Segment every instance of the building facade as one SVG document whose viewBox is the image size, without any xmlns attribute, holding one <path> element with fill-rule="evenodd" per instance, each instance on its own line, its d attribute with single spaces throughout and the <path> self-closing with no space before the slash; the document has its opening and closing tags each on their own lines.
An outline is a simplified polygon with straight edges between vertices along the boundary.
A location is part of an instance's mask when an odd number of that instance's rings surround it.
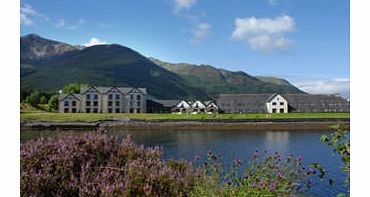
<svg viewBox="0 0 370 197">
<path fill-rule="evenodd" d="M 80 94 L 61 94 L 59 97 L 59 111 L 62 113 L 146 113 L 146 97 L 147 93 L 145 88 L 119 87 L 90 87 L 88 88 L 81 88 Z"/>
<path fill-rule="evenodd" d="M 199 100 L 191 101 L 180 100 L 173 108 L 172 111 L 172 113 L 177 114 L 217 114 L 219 110 L 219 108 L 215 101 L 204 101 L 204 102 Z"/>
<path fill-rule="evenodd" d="M 280 94 L 274 93 L 276 94 L 221 94 L 217 100 L 217 103 L 221 111 L 225 113 L 279 113 L 302 112 L 350 112 L 350 103 L 338 95 L 332 94 Z"/>
</svg>

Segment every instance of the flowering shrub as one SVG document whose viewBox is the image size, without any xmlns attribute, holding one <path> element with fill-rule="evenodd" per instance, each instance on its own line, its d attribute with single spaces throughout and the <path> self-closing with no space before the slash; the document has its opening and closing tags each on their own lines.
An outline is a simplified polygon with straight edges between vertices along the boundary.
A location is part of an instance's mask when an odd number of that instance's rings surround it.
<svg viewBox="0 0 370 197">
<path fill-rule="evenodd" d="M 193 196 L 294 196 L 306 189 L 309 189 L 313 182 L 313 180 L 309 177 L 316 173 L 316 170 L 311 168 L 306 168 L 302 166 L 302 157 L 294 157 L 290 155 L 284 161 L 276 151 L 274 155 L 268 155 L 266 150 L 262 153 L 256 149 L 252 158 L 243 173 L 240 173 L 243 167 L 243 163 L 240 159 L 236 159 L 227 167 L 223 166 L 219 161 L 221 157 L 210 152 L 208 152 L 208 157 L 204 162 L 200 162 L 198 155 L 195 159 L 195 163 L 199 166 L 196 170 L 196 177 L 197 177 L 194 189 L 192 193 Z"/>
<path fill-rule="evenodd" d="M 182 196 L 189 192 L 192 188 L 194 174 L 192 168 L 186 163 L 182 161 L 170 161 L 166 163 L 161 161 L 162 151 L 157 148 L 145 148 L 141 146 L 134 145 L 129 137 L 118 143 L 117 139 L 103 134 L 101 135 L 89 133 L 82 136 L 78 136 L 67 134 L 60 138 L 56 139 L 45 139 L 41 138 L 36 141 L 30 141 L 21 145 L 21 196 Z"/>
</svg>

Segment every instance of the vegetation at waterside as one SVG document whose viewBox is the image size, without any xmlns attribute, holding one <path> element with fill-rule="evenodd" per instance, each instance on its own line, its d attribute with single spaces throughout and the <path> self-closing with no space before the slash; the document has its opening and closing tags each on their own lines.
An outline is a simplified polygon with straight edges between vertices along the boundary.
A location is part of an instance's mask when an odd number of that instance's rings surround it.
<svg viewBox="0 0 370 197">
<path fill-rule="evenodd" d="M 250 113 L 246 114 L 156 114 L 146 113 L 140 114 L 122 113 L 118 114 L 108 113 L 62 113 L 40 112 L 35 112 L 23 111 L 20 116 L 22 121 L 34 121 L 57 122 L 75 122 L 79 121 L 84 122 L 94 122 L 107 120 L 122 119 L 141 119 L 145 120 L 162 119 L 160 120 L 171 119 L 175 120 L 178 119 L 261 119 L 294 118 L 349 118 L 351 113 L 298 113 L 276 114 L 263 114 L 265 113 L 254 114 Z"/>
<path fill-rule="evenodd" d="M 284 159 L 278 153 L 270 154 L 265 151 L 256 150 L 248 163 L 236 158 L 229 165 L 225 166 L 220 162 L 220 156 L 209 151 L 206 159 L 201 159 L 198 155 L 193 162 L 173 160 L 163 161 L 161 157 L 163 151 L 158 148 L 146 148 L 134 144 L 129 136 L 120 143 L 116 137 L 106 135 L 103 130 L 96 133 L 90 133 L 82 135 L 75 135 L 67 134 L 59 138 L 40 139 L 28 141 L 21 145 L 21 180 L 20 184 L 21 196 L 231 196 L 295 196 L 300 194 L 311 187 L 314 178 L 317 174 L 315 169 L 309 168 L 302 165 L 302 158 L 291 155 Z M 243 168 L 244 164 L 248 164 L 247 168 Z"/>
</svg>

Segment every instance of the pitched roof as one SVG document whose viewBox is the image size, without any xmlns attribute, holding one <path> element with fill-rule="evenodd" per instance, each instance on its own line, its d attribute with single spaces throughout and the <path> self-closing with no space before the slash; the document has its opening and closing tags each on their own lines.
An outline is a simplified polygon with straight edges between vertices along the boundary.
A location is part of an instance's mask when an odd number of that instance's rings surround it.
<svg viewBox="0 0 370 197">
<path fill-rule="evenodd" d="M 79 94 L 68 93 L 66 94 L 60 94 L 59 96 L 59 100 L 63 100 L 70 95 L 74 97 L 79 100 L 81 100 L 81 97 L 83 97 Z"/>
<path fill-rule="evenodd" d="M 113 88 L 117 88 L 121 93 L 126 94 L 130 92 L 131 90 L 136 89 L 137 89 L 144 94 L 147 94 L 146 88 L 142 88 L 126 87 L 117 87 L 114 86 L 110 87 L 91 87 L 92 88 L 94 88 L 100 93 L 104 93 L 102 94 L 106 93 Z M 90 89 L 91 88 L 90 87 L 89 87 L 84 87 L 80 89 L 80 91 L 82 94 L 86 92 L 86 91 Z"/>
</svg>

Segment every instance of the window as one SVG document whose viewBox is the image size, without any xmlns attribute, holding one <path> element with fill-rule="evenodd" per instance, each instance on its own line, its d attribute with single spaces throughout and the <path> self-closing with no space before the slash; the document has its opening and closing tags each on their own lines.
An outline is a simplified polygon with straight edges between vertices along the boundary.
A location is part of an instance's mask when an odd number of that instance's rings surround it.
<svg viewBox="0 0 370 197">
<path fill-rule="evenodd" d="M 272 113 L 276 113 L 276 109 L 272 109 Z"/>
<path fill-rule="evenodd" d="M 94 101 L 93 104 L 94 106 L 98 106 L 98 101 Z"/>
<path fill-rule="evenodd" d="M 112 113 L 112 108 L 108 108 L 108 113 Z"/>
<path fill-rule="evenodd" d="M 64 106 L 69 106 L 69 101 L 64 101 Z"/>
<path fill-rule="evenodd" d="M 94 94 L 94 100 L 98 100 L 98 94 Z"/>
<path fill-rule="evenodd" d="M 98 109 L 96 108 L 94 108 L 93 111 L 93 113 L 98 113 Z"/>
<path fill-rule="evenodd" d="M 118 94 L 116 94 L 115 97 L 116 100 L 119 100 L 120 99 L 120 95 Z"/>
<path fill-rule="evenodd" d="M 133 100 L 134 96 L 133 94 L 130 94 L 130 100 Z"/>
<path fill-rule="evenodd" d="M 139 108 L 138 110 L 137 108 L 137 113 L 141 113 Z"/>
<path fill-rule="evenodd" d="M 120 109 L 118 108 L 116 108 L 115 111 L 115 113 L 120 113 Z"/>
<path fill-rule="evenodd" d="M 85 112 L 86 110 L 86 113 L 90 113 L 91 111 L 91 109 L 90 108 L 86 108 Z"/>
<path fill-rule="evenodd" d="M 280 108 L 280 113 L 284 113 L 284 109 L 282 108 Z"/>
<path fill-rule="evenodd" d="M 115 106 L 120 106 L 120 101 L 116 101 L 115 104 Z"/>
<path fill-rule="evenodd" d="M 69 112 L 69 108 L 64 108 L 64 113 L 68 113 Z"/>
<path fill-rule="evenodd" d="M 130 108 L 129 111 L 129 113 L 134 113 L 134 109 L 132 108 Z"/>
<path fill-rule="evenodd" d="M 72 101 L 72 106 L 76 106 L 76 101 Z"/>
<path fill-rule="evenodd" d="M 90 100 L 90 94 L 87 94 L 86 97 L 87 100 Z"/>
<path fill-rule="evenodd" d="M 72 108 L 72 113 L 76 113 L 77 109 L 76 111 L 76 108 Z"/>
<path fill-rule="evenodd" d="M 137 95 L 137 100 L 141 100 L 141 95 Z"/>
<path fill-rule="evenodd" d="M 140 107 L 141 107 L 141 102 L 139 101 L 137 101 L 137 106 Z"/>
<path fill-rule="evenodd" d="M 109 94 L 108 97 L 109 100 L 112 100 L 113 99 L 113 95 L 111 94 Z"/>
<path fill-rule="evenodd" d="M 112 106 L 113 104 L 113 102 L 112 101 L 108 101 L 108 106 Z"/>
<path fill-rule="evenodd" d="M 133 102 L 131 100 L 130 102 L 130 107 L 134 106 L 133 105 Z"/>
<path fill-rule="evenodd" d="M 86 106 L 90 106 L 91 104 L 91 102 L 90 101 L 86 101 Z"/>
<path fill-rule="evenodd" d="M 278 103 L 274 102 L 273 101 L 272 105 L 276 105 Z"/>
<path fill-rule="evenodd" d="M 284 102 L 280 102 L 280 105 L 284 105 Z"/>
</svg>

